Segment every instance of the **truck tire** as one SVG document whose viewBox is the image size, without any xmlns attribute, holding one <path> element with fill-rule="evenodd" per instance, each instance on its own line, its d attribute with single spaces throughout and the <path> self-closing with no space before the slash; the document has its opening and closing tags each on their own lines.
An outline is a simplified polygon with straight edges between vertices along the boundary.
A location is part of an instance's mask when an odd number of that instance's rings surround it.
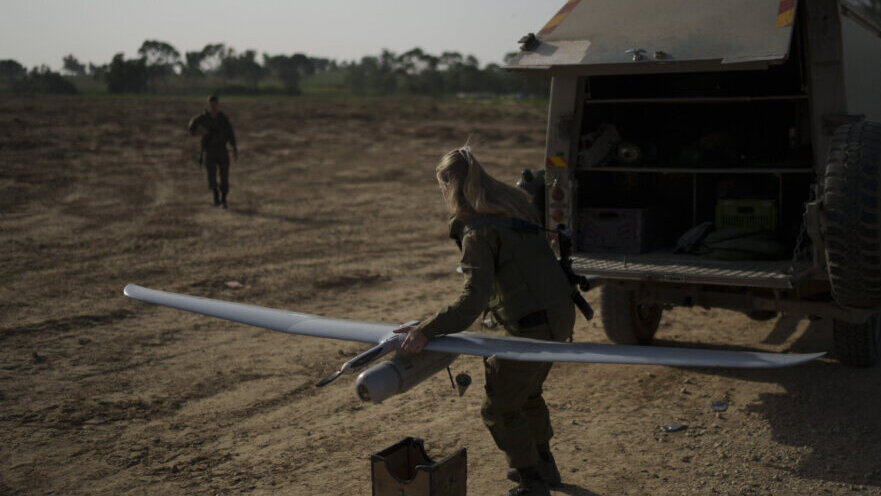
<svg viewBox="0 0 881 496">
<path fill-rule="evenodd" d="M 826 260 L 832 295 L 836 302 L 843 307 L 860 308 L 873 308 L 881 306 L 881 124 L 864 121 L 842 125 L 838 128 L 832 141 L 826 165 L 823 203 L 820 218 L 821 232 L 826 248 Z"/>
<path fill-rule="evenodd" d="M 834 353 L 839 362 L 845 365 L 857 367 L 868 367 L 873 365 L 878 361 L 881 344 L 881 315 L 875 314 L 866 323 L 856 324 L 837 320 L 833 321 L 833 331 Z"/>
<path fill-rule="evenodd" d="M 635 291 L 611 286 L 603 286 L 601 293 L 602 322 L 606 335 L 613 343 L 635 345 L 635 344 L 646 345 L 650 344 L 658 328 L 662 313 L 662 307 L 654 304 L 638 304 Z"/>
</svg>

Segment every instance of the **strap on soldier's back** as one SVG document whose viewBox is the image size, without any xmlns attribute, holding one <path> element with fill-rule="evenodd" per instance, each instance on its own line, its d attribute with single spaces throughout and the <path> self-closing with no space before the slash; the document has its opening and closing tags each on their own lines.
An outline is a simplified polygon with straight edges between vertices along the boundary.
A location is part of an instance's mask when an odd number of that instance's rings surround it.
<svg viewBox="0 0 881 496">
<path fill-rule="evenodd" d="M 494 216 L 476 216 L 465 222 L 458 219 L 452 219 L 450 226 L 450 238 L 454 239 L 459 248 L 462 249 L 462 241 L 468 232 L 483 226 L 491 226 L 509 229 L 519 232 L 537 233 L 541 231 L 554 232 L 543 227 L 519 218 Z"/>
<path fill-rule="evenodd" d="M 557 233 L 560 251 L 559 263 L 569 281 L 573 286 L 571 297 L 574 303 L 588 321 L 594 317 L 594 311 L 582 296 L 578 290 L 587 291 L 591 288 L 588 281 L 584 276 L 575 273 L 572 268 L 571 253 L 571 233 L 561 224 L 554 231 L 518 218 L 490 216 L 479 216 L 468 221 L 462 231 L 462 238 L 470 230 L 486 225 L 507 228 L 521 232 L 536 233 L 543 231 Z"/>
<path fill-rule="evenodd" d="M 509 217 L 487 216 L 478 216 L 469 220 L 465 225 L 462 231 L 462 238 L 470 231 L 480 227 L 490 225 L 490 226 L 506 228 L 520 232 L 537 233 L 540 231 L 545 231 L 552 232 L 552 231 L 538 225 L 519 218 Z"/>
</svg>

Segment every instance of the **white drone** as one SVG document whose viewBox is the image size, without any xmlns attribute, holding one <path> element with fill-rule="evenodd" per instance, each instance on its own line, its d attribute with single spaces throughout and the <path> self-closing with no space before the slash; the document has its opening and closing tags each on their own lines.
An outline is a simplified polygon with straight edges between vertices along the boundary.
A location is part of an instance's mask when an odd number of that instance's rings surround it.
<svg viewBox="0 0 881 496">
<path fill-rule="evenodd" d="M 137 300 L 287 333 L 369 343 L 374 346 L 343 364 L 340 369 L 317 384 L 323 386 L 348 371 L 357 371 L 393 352 L 395 356 L 362 372 L 356 380 L 356 392 L 363 401 L 379 402 L 409 389 L 450 365 L 457 355 L 462 354 L 525 361 L 630 364 L 699 367 L 770 368 L 798 365 L 820 357 L 826 353 L 788 354 L 760 352 L 704 350 L 658 347 L 556 342 L 465 332 L 441 336 L 427 343 L 423 352 L 415 355 L 399 351 L 404 335 L 392 333 L 399 325 L 337 319 L 149 289 L 130 283 L 124 289 L 124 294 Z"/>
</svg>

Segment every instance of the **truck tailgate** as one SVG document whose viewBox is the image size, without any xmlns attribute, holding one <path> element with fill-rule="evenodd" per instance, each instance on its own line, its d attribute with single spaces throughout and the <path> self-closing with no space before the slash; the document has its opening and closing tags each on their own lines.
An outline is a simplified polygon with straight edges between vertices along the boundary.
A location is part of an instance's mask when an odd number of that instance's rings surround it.
<svg viewBox="0 0 881 496">
<path fill-rule="evenodd" d="M 596 276 L 606 279 L 613 279 L 723 285 L 728 286 L 742 286 L 787 289 L 793 288 L 811 274 L 811 264 L 807 262 L 799 262 L 794 265 L 791 260 L 753 261 L 718 261 L 690 255 L 675 255 L 668 252 L 654 252 L 650 253 L 626 255 L 607 253 L 577 253 L 572 255 L 573 269 L 579 274 Z"/>
</svg>

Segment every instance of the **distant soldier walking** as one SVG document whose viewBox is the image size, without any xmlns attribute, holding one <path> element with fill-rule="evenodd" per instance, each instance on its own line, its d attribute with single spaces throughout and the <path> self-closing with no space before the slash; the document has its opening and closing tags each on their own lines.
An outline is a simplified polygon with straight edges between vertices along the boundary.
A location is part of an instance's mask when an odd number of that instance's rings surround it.
<svg viewBox="0 0 881 496">
<path fill-rule="evenodd" d="M 232 126 L 226 115 L 219 110 L 219 103 L 217 95 L 211 95 L 208 99 L 208 108 L 201 114 L 194 117 L 190 120 L 188 128 L 191 136 L 201 136 L 201 145 L 200 162 L 204 164 L 206 168 L 209 188 L 213 194 L 213 205 L 227 209 L 227 196 L 229 189 L 229 158 L 227 143 L 231 145 L 234 157 L 237 161 L 237 148 L 236 141 Z M 220 183 L 218 189 L 217 178 L 218 171 L 220 178 Z"/>
</svg>

